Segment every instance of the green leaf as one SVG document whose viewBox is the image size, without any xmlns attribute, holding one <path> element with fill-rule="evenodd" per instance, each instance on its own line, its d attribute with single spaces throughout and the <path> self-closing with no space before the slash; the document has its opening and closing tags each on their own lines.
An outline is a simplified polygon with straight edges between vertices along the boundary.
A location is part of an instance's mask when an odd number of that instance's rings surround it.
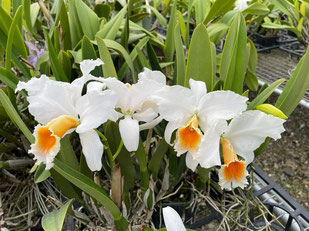
<svg viewBox="0 0 309 231">
<path fill-rule="evenodd" d="M 220 78 L 224 81 L 224 90 L 231 90 L 238 94 L 242 94 L 243 88 L 243 83 L 245 79 L 245 73 L 247 65 L 247 48 L 246 44 L 247 40 L 247 31 L 245 21 L 241 13 L 238 13 L 234 18 L 231 26 L 227 35 L 221 58 L 220 74 Z"/>
<path fill-rule="evenodd" d="M 107 20 L 109 20 L 110 10 L 111 12 L 111 7 L 107 4 L 96 4 L 94 9 L 95 13 L 99 16 L 97 17 L 103 17 Z"/>
<path fill-rule="evenodd" d="M 45 180 L 51 175 L 50 172 L 50 171 L 44 169 L 46 168 L 45 164 L 41 163 L 37 168 L 34 175 L 34 181 L 36 184 L 41 182 Z"/>
<path fill-rule="evenodd" d="M 81 39 L 83 35 L 82 28 L 80 23 L 78 17 L 77 11 L 75 7 L 75 2 L 74 0 L 70 0 L 69 2 L 68 0 L 68 11 L 69 29 L 71 35 L 72 43 L 72 47 L 75 47 L 76 45 Z"/>
<path fill-rule="evenodd" d="M 257 51 L 255 46 L 253 42 L 249 39 L 248 40 L 247 46 L 249 46 L 249 52 L 248 69 L 253 73 L 255 73 L 257 66 Z"/>
<path fill-rule="evenodd" d="M 62 69 L 63 69 L 65 74 L 69 79 L 70 80 L 71 80 L 72 70 L 72 64 L 69 56 L 68 53 L 62 50 L 61 49 L 58 55 L 58 59 Z"/>
<path fill-rule="evenodd" d="M 115 67 L 109 51 L 104 42 L 99 36 L 96 36 L 96 39 L 98 46 L 100 57 L 104 64 L 102 67 L 103 72 L 103 76 L 106 78 L 110 77 L 114 77 L 118 78 L 117 73 L 115 69 Z"/>
<path fill-rule="evenodd" d="M 65 3 L 61 0 L 61 6 L 59 14 L 60 26 L 61 24 L 62 32 L 63 42 L 64 50 L 67 50 L 72 49 L 72 45 L 71 30 L 73 30 L 74 29 L 70 27 L 69 16 L 68 12 L 67 11 Z"/>
<path fill-rule="evenodd" d="M 159 61 L 154 49 L 153 48 L 151 44 L 151 43 L 148 42 L 147 45 L 147 51 L 148 57 L 152 70 L 157 70 L 162 72 L 162 69 L 161 69 Z"/>
<path fill-rule="evenodd" d="M 3 67 L 0 67 L 0 80 L 9 87 L 14 90 L 16 88 L 18 81 L 19 81 L 17 76 L 15 75 L 10 71 L 9 71 Z"/>
<path fill-rule="evenodd" d="M 32 4 L 31 4 L 30 9 L 31 15 L 30 13 L 31 24 L 33 28 L 35 24 L 39 13 L 40 11 L 40 7 L 38 3 L 37 2 Z"/>
<path fill-rule="evenodd" d="M 56 210 L 47 214 L 45 214 L 42 218 L 42 226 L 45 231 L 61 231 L 62 229 L 62 228 L 66 214 L 72 203 L 74 199 L 72 199 L 68 201 L 58 210 Z"/>
<path fill-rule="evenodd" d="M 112 40 L 107 39 L 103 39 L 103 40 L 107 47 L 112 49 L 116 51 L 122 55 L 125 60 L 131 71 L 132 77 L 134 84 L 137 80 L 137 79 L 134 67 L 133 62 L 130 56 L 124 48 L 118 43 Z"/>
<path fill-rule="evenodd" d="M 309 86 L 309 48 L 307 48 L 307 50 L 305 54 L 300 61 L 296 67 L 296 68 L 292 75 L 288 81 L 283 91 L 279 97 L 275 105 L 277 107 L 280 109 L 288 116 L 292 113 L 299 103 L 305 94 Z"/>
<path fill-rule="evenodd" d="M 47 45 L 49 51 L 49 55 L 51 67 L 54 76 L 57 81 L 61 81 L 68 82 L 68 78 L 66 75 L 59 62 L 58 57 L 54 48 L 51 40 L 48 34 L 47 30 L 44 30 L 44 35 Z"/>
<path fill-rule="evenodd" d="M 276 89 L 286 80 L 284 79 L 280 79 L 274 82 L 261 92 L 253 101 L 249 103 L 248 108 L 248 110 L 253 109 L 258 105 L 264 103 L 275 90 Z"/>
<path fill-rule="evenodd" d="M 289 2 L 290 1 L 284 0 L 270 0 L 270 2 L 274 4 L 277 8 L 289 17 L 293 18 L 293 16 L 291 12 L 289 11 L 294 9 L 294 5 Z"/>
<path fill-rule="evenodd" d="M 96 51 L 95 50 L 89 38 L 85 35 L 84 36 L 82 42 L 82 58 L 83 60 L 88 59 L 97 59 Z M 95 67 L 95 68 L 91 73 L 95 76 L 97 77 L 102 76 L 102 71 L 101 67 L 97 66 L 99 67 Z"/>
<path fill-rule="evenodd" d="M 301 37 L 301 33 L 298 31 L 296 27 L 291 26 L 287 25 L 283 25 L 274 23 L 264 23 L 263 22 L 262 27 L 272 29 L 277 29 L 277 30 L 281 29 L 285 29 L 290 31 L 294 33 L 297 37 Z"/>
<path fill-rule="evenodd" d="M 193 33 L 188 53 L 187 64 L 185 76 L 185 86 L 189 86 L 189 79 L 191 78 L 197 80 L 206 82 L 207 90 L 208 92 L 212 91 L 213 85 L 213 65 L 210 39 L 209 38 L 206 27 L 202 24 L 199 24 L 195 29 Z"/>
<path fill-rule="evenodd" d="M 54 163 L 54 169 L 60 174 L 72 183 L 78 187 L 102 204 L 113 216 L 115 225 L 117 230 L 122 231 L 126 231 L 128 226 L 128 222 L 124 219 L 119 209 L 104 190 L 89 178 L 82 174 L 78 171 L 72 168 L 65 164 L 61 161 L 55 158 Z"/>
<path fill-rule="evenodd" d="M 88 36 L 91 40 L 94 40 L 95 34 L 98 32 L 99 28 L 99 19 L 94 11 L 87 6 L 82 0 L 75 0 L 75 5 L 79 21 L 84 35 Z"/>
<path fill-rule="evenodd" d="M 8 71 L 10 71 L 11 67 L 12 48 L 13 43 L 15 36 L 15 31 L 18 30 L 18 24 L 22 15 L 22 11 L 23 7 L 21 6 L 19 6 L 13 19 L 9 29 L 7 43 L 6 47 L 5 62 L 5 66 Z"/>
<path fill-rule="evenodd" d="M 212 23 L 207 29 L 210 39 L 210 40 L 216 44 L 221 40 L 226 33 L 229 27 L 225 24 L 221 23 Z"/>
<path fill-rule="evenodd" d="M 179 10 L 177 10 L 177 14 L 178 22 L 182 36 L 184 41 L 186 41 L 187 37 L 186 39 L 187 34 L 185 22 L 182 14 Z"/>
<path fill-rule="evenodd" d="M 19 54 L 23 56 L 22 57 L 26 59 L 27 57 L 27 50 L 25 45 L 24 40 L 18 27 L 17 26 L 16 31 L 13 41 L 13 44 L 16 48 Z M 4 33 L 8 36 L 10 27 L 12 23 L 12 20 L 9 14 L 8 15 L 2 7 L 0 7 L 0 27 Z M 18 24 L 20 20 L 17 20 L 16 25 Z M 17 13 L 16 11 L 15 18 Z M 15 31 L 15 28 L 14 29 Z"/>
<path fill-rule="evenodd" d="M 103 26 L 103 28 L 97 32 L 97 35 L 104 39 L 108 39 L 113 40 L 115 39 L 123 20 L 127 10 L 125 9 L 128 7 L 124 7 L 118 13 L 118 14 L 107 23 Z M 131 28 L 131 25 L 130 26 Z"/>
<path fill-rule="evenodd" d="M 230 10 L 234 8 L 234 4 L 236 0 L 216 0 L 210 10 L 210 11 L 204 21 L 204 23 L 205 25 L 220 15 L 222 15 Z"/>
<path fill-rule="evenodd" d="M 79 164 L 75 153 L 70 141 L 69 135 L 67 135 L 60 140 L 61 146 L 60 152 L 58 153 L 57 157 L 62 161 L 67 164 L 71 167 L 77 170 L 79 169 Z"/>
<path fill-rule="evenodd" d="M 145 193 L 149 186 L 149 175 L 147 167 L 147 154 L 145 151 L 143 143 L 141 139 L 140 138 L 138 148 L 135 153 L 135 154 L 138 164 L 140 170 L 141 178 L 141 187 L 143 192 Z"/>
<path fill-rule="evenodd" d="M 185 73 L 186 67 L 184 51 L 183 45 L 180 33 L 180 29 L 179 24 L 177 24 L 174 33 L 175 44 L 176 52 L 176 79 L 175 83 L 178 85 L 184 86 L 185 82 Z"/>
<path fill-rule="evenodd" d="M 141 68 L 145 67 L 149 69 L 151 68 L 150 65 L 149 65 L 147 60 L 144 54 L 139 47 L 138 49 L 137 47 L 138 59 L 139 63 L 141 64 Z"/>
<path fill-rule="evenodd" d="M 195 15 L 196 23 L 197 25 L 204 22 L 205 18 L 208 13 L 207 11 L 209 11 L 210 5 L 211 4 L 209 0 L 196 0 L 194 1 Z"/>
<path fill-rule="evenodd" d="M 11 0 L 2 0 L 2 7 L 9 15 L 11 11 L 11 4 L 12 6 Z"/>
<path fill-rule="evenodd" d="M 17 112 L 7 96 L 1 88 L 0 91 L 0 101 L 5 110 L 10 118 L 17 128 L 19 128 L 23 133 L 29 141 L 30 143 L 34 143 L 35 140 L 34 137 Z"/>
<path fill-rule="evenodd" d="M 177 21 L 177 12 L 176 3 L 175 1 L 171 10 L 171 16 L 168 25 L 166 37 L 165 43 L 165 47 L 164 51 L 166 58 L 167 61 L 172 61 L 175 49 L 174 40 L 174 32 Z"/>
<path fill-rule="evenodd" d="M 24 17 L 28 30 L 32 33 L 33 33 L 33 30 L 31 20 L 31 13 L 30 9 L 31 10 L 30 6 L 31 4 L 31 0 L 25 0 L 23 1 Z"/>
<path fill-rule="evenodd" d="M 82 196 L 82 191 L 65 178 L 60 174 L 52 168 L 50 171 L 52 177 L 57 187 L 65 197 L 70 198 L 74 198 L 84 205 L 85 204 L 84 200 Z"/>
<path fill-rule="evenodd" d="M 137 48 L 141 49 L 146 45 L 149 40 L 149 37 L 145 37 L 139 41 L 134 48 L 130 54 L 130 57 L 132 61 L 133 62 L 136 58 L 138 54 L 137 52 Z M 128 64 L 125 62 L 124 62 L 118 73 L 119 79 L 122 80 L 125 74 L 128 67 Z"/>
<path fill-rule="evenodd" d="M 256 2 L 250 5 L 245 9 L 241 12 L 244 14 L 259 15 L 267 15 L 270 11 L 268 7 L 263 4 Z"/>
<path fill-rule="evenodd" d="M 161 26 L 166 27 L 167 23 L 165 18 L 157 9 L 150 5 L 144 5 L 140 8 L 147 8 L 151 9 L 153 13 L 154 13 L 156 18 Z"/>
<path fill-rule="evenodd" d="M 162 140 L 156 149 L 156 150 L 153 155 L 149 163 L 148 167 L 152 174 L 154 180 L 155 182 L 158 176 L 158 172 L 159 173 L 163 157 L 167 153 L 169 145 L 168 145 L 164 139 L 162 139 Z"/>
<path fill-rule="evenodd" d="M 250 71 L 248 70 L 246 74 L 245 80 L 246 84 L 250 90 L 255 91 L 259 90 L 258 89 L 259 84 L 257 76 Z"/>
</svg>

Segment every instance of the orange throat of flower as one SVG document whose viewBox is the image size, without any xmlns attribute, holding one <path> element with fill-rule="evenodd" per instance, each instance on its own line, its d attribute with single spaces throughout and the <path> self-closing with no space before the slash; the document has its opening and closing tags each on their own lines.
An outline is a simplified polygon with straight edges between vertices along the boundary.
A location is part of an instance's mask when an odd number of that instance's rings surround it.
<svg viewBox="0 0 309 231">
<path fill-rule="evenodd" d="M 68 130 L 75 128 L 79 125 L 78 124 L 77 120 L 72 117 L 64 115 L 58 117 L 50 122 L 45 126 L 38 126 L 36 130 L 34 135 L 35 135 L 36 140 L 35 144 L 37 152 L 37 153 L 34 154 L 44 155 L 46 156 L 56 147 L 59 140 L 61 138 L 65 135 Z"/>
<path fill-rule="evenodd" d="M 240 183 L 243 181 L 247 174 L 246 173 L 246 165 L 244 161 L 239 161 L 236 153 L 233 148 L 231 144 L 227 139 L 225 139 L 221 140 L 221 142 L 224 161 L 224 165 L 221 167 L 222 173 L 222 178 L 223 176 L 225 182 L 232 182 L 232 181 Z"/>
<path fill-rule="evenodd" d="M 184 126 L 178 129 L 178 134 L 177 132 L 179 145 L 182 150 L 187 150 L 191 152 L 192 152 L 198 148 L 201 138 L 202 135 L 200 130 L 198 128 L 198 120 L 196 116 L 194 116 L 187 122 L 186 126 Z"/>
</svg>

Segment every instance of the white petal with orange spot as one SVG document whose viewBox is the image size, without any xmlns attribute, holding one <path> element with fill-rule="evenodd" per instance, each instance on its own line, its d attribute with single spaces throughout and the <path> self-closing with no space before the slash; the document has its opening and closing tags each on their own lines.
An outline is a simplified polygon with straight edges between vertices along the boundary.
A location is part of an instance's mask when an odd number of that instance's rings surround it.
<svg viewBox="0 0 309 231">
<path fill-rule="evenodd" d="M 242 189 L 249 184 L 246 178 L 249 175 L 246 169 L 246 163 L 243 161 L 232 161 L 229 163 L 221 166 L 220 170 L 219 171 L 219 185 L 220 185 L 222 189 L 232 190 L 232 188 L 240 187 Z"/>
<path fill-rule="evenodd" d="M 176 138 L 175 146 L 174 147 L 176 151 L 178 156 L 188 151 L 192 154 L 194 155 L 197 151 L 200 144 L 201 139 L 202 135 L 201 131 L 198 128 L 198 119 L 194 115 L 187 123 L 187 125 L 179 128 L 177 131 Z"/>
<path fill-rule="evenodd" d="M 252 111 L 247 111 L 232 120 L 228 127 L 223 136 L 229 140 L 237 154 L 243 157 L 248 165 L 250 163 L 254 160 L 254 155 L 253 151 L 256 149 L 265 141 L 266 137 L 270 137 L 276 140 L 281 137 L 281 133 L 285 130 L 283 126 L 284 120 L 280 118 L 269 115 L 257 110 L 250 110 Z"/>
<path fill-rule="evenodd" d="M 36 160 L 36 164 L 38 165 L 43 162 L 46 166 L 47 170 L 53 167 L 53 161 L 60 149 L 60 139 L 58 136 L 54 135 L 52 131 L 51 132 L 47 126 L 45 126 L 37 125 L 33 133 L 36 139 L 35 143 L 31 145 L 31 149 L 28 152 L 34 154 L 34 160 Z"/>
</svg>

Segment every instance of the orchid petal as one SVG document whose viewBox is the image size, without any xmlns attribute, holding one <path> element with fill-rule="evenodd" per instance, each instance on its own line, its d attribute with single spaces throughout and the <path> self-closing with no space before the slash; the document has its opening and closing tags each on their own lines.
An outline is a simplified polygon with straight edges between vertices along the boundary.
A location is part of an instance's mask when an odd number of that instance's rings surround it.
<svg viewBox="0 0 309 231">
<path fill-rule="evenodd" d="M 76 104 L 76 108 L 80 117 L 81 123 L 77 128 L 76 132 L 81 133 L 98 127 L 104 123 L 108 120 L 116 121 L 119 117 L 119 113 L 117 113 L 114 109 L 117 102 L 117 96 L 112 90 L 106 90 L 102 92 L 92 91 L 83 96 L 79 98 Z"/>
<path fill-rule="evenodd" d="M 101 170 L 102 166 L 102 157 L 104 149 L 103 148 L 103 144 L 102 144 L 98 135 L 95 130 L 89 130 L 89 131 L 81 133 L 79 133 L 80 141 L 81 141 L 82 149 L 84 155 L 88 166 L 91 171 L 97 171 Z"/>
<path fill-rule="evenodd" d="M 168 206 L 163 208 L 163 215 L 164 221 L 167 231 L 186 231 L 186 229 L 181 219 L 181 218 L 177 212 L 172 208 Z"/>
<path fill-rule="evenodd" d="M 93 81 L 92 81 L 88 83 L 87 86 L 87 93 L 92 91 L 96 91 L 101 92 L 106 88 L 106 84 L 101 82 Z"/>
<path fill-rule="evenodd" d="M 158 115 L 158 113 L 152 108 L 147 108 L 149 109 L 144 110 L 146 111 L 140 112 L 133 114 L 133 118 L 136 120 L 145 122 L 149 122 L 156 118 Z"/>
<path fill-rule="evenodd" d="M 165 141 L 169 144 L 171 145 L 171 138 L 174 131 L 182 126 L 184 126 L 186 122 L 187 121 L 173 121 L 168 123 L 165 129 L 164 138 L 165 136 Z"/>
<path fill-rule="evenodd" d="M 228 120 L 233 118 L 241 114 L 247 107 L 246 100 L 247 102 L 248 98 L 237 94 L 231 91 L 214 91 L 216 92 L 211 92 L 203 96 L 200 102 L 199 107 L 199 115 L 202 122 L 205 126 L 209 126 L 213 123 L 219 120 Z M 208 130 L 204 126 L 203 131 Z"/>
<path fill-rule="evenodd" d="M 190 88 L 195 97 L 196 102 L 199 102 L 203 95 L 204 96 L 207 92 L 206 85 L 205 83 L 201 81 L 197 81 L 193 79 L 190 79 L 189 82 Z"/>
<path fill-rule="evenodd" d="M 214 126 L 208 129 L 204 134 L 201 141 L 200 146 L 195 158 L 200 164 L 203 168 L 210 168 L 214 166 L 221 165 L 220 152 L 220 137 L 223 132 L 226 128 L 226 126 L 227 126 L 225 121 L 220 121 L 222 122 L 219 122 Z"/>
<path fill-rule="evenodd" d="M 138 121 L 133 119 L 129 116 L 125 116 L 125 118 L 119 121 L 119 129 L 124 145 L 129 152 L 136 151 L 138 147 L 139 141 L 139 128 Z"/>
<path fill-rule="evenodd" d="M 102 60 L 98 58 L 98 59 L 95 60 L 91 59 L 87 60 L 83 60 L 80 64 L 80 68 L 82 73 L 84 76 L 89 75 L 91 71 L 95 69 L 96 66 L 99 66 L 104 64 Z"/>
<path fill-rule="evenodd" d="M 167 87 L 159 91 L 155 97 L 154 95 L 154 100 L 158 105 L 159 111 L 161 115 L 165 120 L 170 121 L 189 120 L 193 113 L 194 115 L 196 102 L 192 93 L 190 89 L 180 86 L 174 86 L 170 87 Z"/>
<path fill-rule="evenodd" d="M 53 165 L 53 160 L 60 150 L 60 137 L 54 135 L 52 131 L 45 126 L 40 125 L 36 125 L 35 129 L 33 134 L 35 138 L 35 143 L 31 144 L 31 148 L 28 152 L 34 154 L 34 158 L 32 159 L 36 160 L 36 165 L 40 165 L 38 164 L 43 163 L 46 165 L 46 170 L 52 169 Z M 48 143 L 45 139 L 49 139 Z M 42 137 L 39 136 L 44 136 Z"/>
<path fill-rule="evenodd" d="M 146 81 L 151 80 L 156 82 L 157 83 L 164 85 L 166 85 L 166 78 L 164 74 L 162 72 L 158 71 L 153 71 L 145 67 L 144 66 L 144 71 L 138 74 L 138 77 L 139 81 Z"/>
<path fill-rule="evenodd" d="M 193 155 L 188 152 L 186 155 L 186 166 L 194 172 L 195 171 L 197 166 L 199 162 L 198 161 L 194 159 Z"/>
<path fill-rule="evenodd" d="M 244 158 L 248 164 L 253 160 L 253 151 L 256 149 L 265 141 L 266 137 L 270 137 L 276 140 L 281 137 L 281 133 L 285 131 L 283 124 L 285 120 L 269 115 L 257 110 L 253 110 L 251 111 L 247 111 L 232 120 L 228 127 L 223 136 L 231 143 L 236 153 Z"/>
<path fill-rule="evenodd" d="M 15 91 L 19 91 L 25 89 L 28 93 L 27 99 L 29 103 L 29 111 L 35 118 L 35 120 L 42 124 L 46 124 L 53 119 L 58 117 L 62 115 L 68 115 L 77 118 L 77 114 L 75 110 L 72 95 L 74 92 L 74 90 L 69 83 L 51 80 L 46 76 L 42 75 L 39 79 L 33 78 L 26 83 L 20 81 Z"/>
<path fill-rule="evenodd" d="M 158 118 L 153 119 L 153 120 L 146 123 L 140 125 L 139 127 L 140 129 L 138 130 L 142 131 L 148 129 L 150 129 L 154 127 L 160 123 L 163 119 L 161 116 L 156 117 Z"/>
<path fill-rule="evenodd" d="M 37 54 L 39 51 L 39 49 L 33 44 L 27 41 L 25 41 L 26 46 L 30 49 L 29 50 L 35 51 Z"/>
</svg>

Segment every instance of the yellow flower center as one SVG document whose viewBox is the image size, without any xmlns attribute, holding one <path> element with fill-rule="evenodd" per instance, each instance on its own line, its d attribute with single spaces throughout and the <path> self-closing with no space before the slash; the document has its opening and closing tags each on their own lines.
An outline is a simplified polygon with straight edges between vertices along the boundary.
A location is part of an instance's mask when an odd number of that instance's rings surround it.
<svg viewBox="0 0 309 231">
<path fill-rule="evenodd" d="M 227 182 L 228 181 L 232 181 L 230 180 L 238 181 L 242 180 L 245 175 L 246 169 L 246 165 L 244 161 L 239 161 L 236 153 L 231 144 L 227 139 L 222 139 L 224 140 L 221 140 L 222 149 L 224 162 L 223 171 L 223 175 Z"/>
<path fill-rule="evenodd" d="M 187 122 L 186 126 L 182 127 L 178 129 L 178 135 L 181 149 L 187 149 L 191 152 L 195 150 L 198 146 L 200 142 L 202 134 L 198 128 L 198 120 L 196 116 L 194 116 Z"/>
<path fill-rule="evenodd" d="M 50 122 L 45 126 L 40 127 L 37 132 L 36 137 L 36 143 L 39 150 L 40 154 L 47 155 L 48 155 L 50 151 L 54 148 L 57 143 L 57 139 L 56 137 L 62 138 L 69 129 L 75 128 L 79 125 L 77 120 L 72 117 L 65 115 L 57 117 Z"/>
</svg>

